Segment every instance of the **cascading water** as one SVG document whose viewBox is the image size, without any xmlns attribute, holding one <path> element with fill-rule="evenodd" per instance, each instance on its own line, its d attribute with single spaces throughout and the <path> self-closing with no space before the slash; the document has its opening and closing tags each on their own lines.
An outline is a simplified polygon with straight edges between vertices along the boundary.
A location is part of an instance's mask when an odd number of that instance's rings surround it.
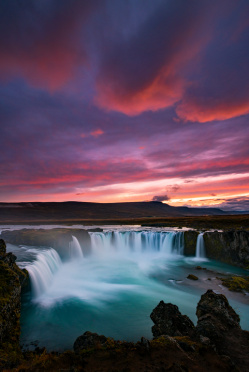
<svg viewBox="0 0 249 372">
<path fill-rule="evenodd" d="M 200 233 L 197 238 L 196 249 L 196 254 L 195 258 L 198 260 L 204 260 L 206 259 L 205 246 L 204 239 L 203 237 L 204 233 Z"/>
<path fill-rule="evenodd" d="M 78 240 L 75 236 L 72 236 L 72 242 L 69 243 L 70 253 L 71 258 L 74 259 L 82 259 L 84 257 L 83 254 L 81 246 Z"/>
<path fill-rule="evenodd" d="M 184 250 L 184 233 L 179 231 L 123 230 L 117 228 L 112 231 L 96 232 L 90 232 L 91 246 L 91 253 L 84 258 L 82 250 L 77 238 L 73 236 L 68 258 L 62 262 L 59 256 L 60 246 L 57 252 L 53 249 L 22 247 L 16 247 L 16 256 L 20 251 L 19 262 L 20 266 L 28 269 L 30 275 L 32 288 L 32 298 L 28 295 L 23 295 L 22 314 L 22 328 L 21 343 L 28 344 L 38 339 L 40 348 L 44 346 L 49 350 L 64 350 L 72 347 L 74 341 L 80 334 L 87 330 L 118 339 L 133 341 L 140 339 L 141 335 L 151 339 L 151 323 L 148 315 L 157 304 L 162 300 L 176 304 L 180 308 L 181 312 L 188 315 L 194 322 L 196 305 L 203 290 L 197 286 L 194 292 L 191 286 L 184 280 L 194 268 L 193 260 L 183 256 Z M 197 255 L 199 262 L 204 255 L 201 242 L 203 237 L 201 233 L 198 239 Z M 211 265 L 213 261 L 208 261 L 206 265 Z M 244 319 L 248 318 L 246 314 Z"/>
<path fill-rule="evenodd" d="M 173 255 L 183 255 L 184 251 L 184 237 L 183 232 L 162 232 L 140 231 L 141 232 L 133 231 L 117 231 L 113 232 L 96 232 L 90 233 L 93 254 L 98 255 L 114 254 L 115 250 L 117 254 L 130 256 L 131 253 L 142 254 L 151 253 L 159 253 L 166 256 Z"/>
<path fill-rule="evenodd" d="M 36 259 L 33 263 L 26 266 L 27 271 L 28 270 L 31 281 L 32 289 L 33 294 L 36 299 L 38 297 L 48 289 L 52 282 L 55 274 L 58 270 L 62 263 L 60 257 L 56 251 L 52 248 L 48 249 L 42 250 L 37 254 Z M 33 253 L 38 251 L 34 249 L 28 250 Z"/>
</svg>

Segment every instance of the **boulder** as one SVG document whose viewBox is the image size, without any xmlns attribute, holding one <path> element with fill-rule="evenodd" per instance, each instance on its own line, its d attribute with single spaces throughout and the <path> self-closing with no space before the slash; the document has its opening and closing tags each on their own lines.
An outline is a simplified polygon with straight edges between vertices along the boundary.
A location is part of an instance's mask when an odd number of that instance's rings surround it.
<svg viewBox="0 0 249 372">
<path fill-rule="evenodd" d="M 78 353 L 83 350 L 91 348 L 97 348 L 100 346 L 104 346 L 107 341 L 107 339 L 106 337 L 102 335 L 98 335 L 97 333 L 93 333 L 89 331 L 86 331 L 83 335 L 79 336 L 74 343 L 73 348 L 75 353 Z"/>
<path fill-rule="evenodd" d="M 196 313 L 198 320 L 196 330 L 201 342 L 207 338 L 219 354 L 229 356 L 236 365 L 242 371 L 248 371 L 249 361 L 249 332 L 241 330 L 240 323 L 240 317 L 229 304 L 228 300 L 224 295 L 215 293 L 211 290 L 208 290 L 201 298 L 198 304 Z"/>
<path fill-rule="evenodd" d="M 240 317 L 229 304 L 228 300 L 224 295 L 215 293 L 211 290 L 208 290 L 201 298 L 197 306 L 196 314 L 198 318 L 197 329 L 199 333 L 205 336 L 210 338 L 208 334 L 210 332 L 203 325 L 209 322 L 211 327 L 216 327 L 217 331 L 222 330 L 230 330 L 233 328 L 240 328 Z"/>
<path fill-rule="evenodd" d="M 155 339 L 156 338 L 162 335 L 177 336 L 191 336 L 195 333 L 195 328 L 193 323 L 186 315 L 182 315 L 179 310 L 177 306 L 170 303 L 165 304 L 162 300 L 152 312 L 150 316 L 152 320 L 155 324 L 152 328 L 152 332 Z"/>
<path fill-rule="evenodd" d="M 189 274 L 187 278 L 187 279 L 194 280 L 194 281 L 198 280 L 198 277 L 192 274 Z"/>
</svg>

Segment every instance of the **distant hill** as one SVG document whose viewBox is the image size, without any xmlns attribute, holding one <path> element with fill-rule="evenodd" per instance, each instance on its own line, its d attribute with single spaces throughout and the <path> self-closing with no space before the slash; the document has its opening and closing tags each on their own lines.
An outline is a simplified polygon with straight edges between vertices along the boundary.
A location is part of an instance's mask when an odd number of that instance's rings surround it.
<svg viewBox="0 0 249 372">
<path fill-rule="evenodd" d="M 45 221 L 49 222 L 56 221 L 95 220 L 140 218 L 161 217 L 199 216 L 212 215 L 224 215 L 228 213 L 216 208 L 199 208 L 175 207 L 159 202 L 138 202 L 116 203 L 99 203 L 77 202 L 68 201 L 70 202 L 43 202 L 21 203 L 0 203 L 0 223 L 23 223 Z"/>
</svg>

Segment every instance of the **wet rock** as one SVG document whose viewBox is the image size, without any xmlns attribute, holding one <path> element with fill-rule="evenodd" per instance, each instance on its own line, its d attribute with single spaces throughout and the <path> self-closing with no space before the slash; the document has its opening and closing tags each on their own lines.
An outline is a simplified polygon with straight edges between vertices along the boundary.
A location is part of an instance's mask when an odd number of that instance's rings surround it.
<svg viewBox="0 0 249 372">
<path fill-rule="evenodd" d="M 104 346 L 107 341 L 107 339 L 106 337 L 102 335 L 98 335 L 97 333 L 93 333 L 89 331 L 86 331 L 83 335 L 79 336 L 74 343 L 73 348 L 75 352 L 75 353 L 79 353 L 82 350 L 91 348 L 95 348 L 99 346 Z"/>
<path fill-rule="evenodd" d="M 170 303 L 165 304 L 162 300 L 152 312 L 150 316 L 152 320 L 156 324 L 152 327 L 152 331 L 154 338 L 158 337 L 162 335 L 177 336 L 184 336 L 182 335 L 190 336 L 194 334 L 195 327 L 191 320 L 185 315 L 181 314 L 177 306 Z"/>
<path fill-rule="evenodd" d="M 195 281 L 199 279 L 198 277 L 192 274 L 189 274 L 187 278 L 191 280 L 194 280 Z"/>
</svg>

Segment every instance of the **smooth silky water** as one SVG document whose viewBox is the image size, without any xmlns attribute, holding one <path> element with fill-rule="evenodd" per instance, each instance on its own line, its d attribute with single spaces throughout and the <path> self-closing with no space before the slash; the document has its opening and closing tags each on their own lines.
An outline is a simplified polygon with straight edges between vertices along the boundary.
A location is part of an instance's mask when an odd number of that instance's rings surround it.
<svg viewBox="0 0 249 372">
<path fill-rule="evenodd" d="M 152 323 L 149 316 L 154 307 L 162 300 L 176 304 L 182 313 L 187 315 L 196 323 L 196 306 L 201 296 L 205 291 L 200 288 L 181 284 L 191 271 L 196 274 L 195 266 L 199 263 L 209 269 L 221 272 L 244 273 L 243 270 L 213 261 L 204 258 L 202 235 L 197 244 L 196 258 L 184 257 L 184 245 L 183 232 L 177 231 L 123 231 L 117 229 L 112 231 L 90 233 L 92 250 L 90 257 L 84 257 L 82 248 L 77 239 L 73 236 L 68 251 L 68 257 L 61 259 L 60 252 L 50 248 L 7 245 L 8 251 L 12 251 L 18 258 L 17 263 L 29 271 L 32 287 L 32 291 L 23 295 L 21 317 L 21 344 L 30 349 L 33 345 L 44 346 L 49 350 L 60 350 L 71 349 L 76 338 L 87 330 L 117 339 L 131 341 L 137 341 L 143 336 L 148 338 L 152 337 L 151 329 Z M 249 331 L 248 304 L 229 299 L 231 304 L 241 316 L 241 326 Z"/>
</svg>

